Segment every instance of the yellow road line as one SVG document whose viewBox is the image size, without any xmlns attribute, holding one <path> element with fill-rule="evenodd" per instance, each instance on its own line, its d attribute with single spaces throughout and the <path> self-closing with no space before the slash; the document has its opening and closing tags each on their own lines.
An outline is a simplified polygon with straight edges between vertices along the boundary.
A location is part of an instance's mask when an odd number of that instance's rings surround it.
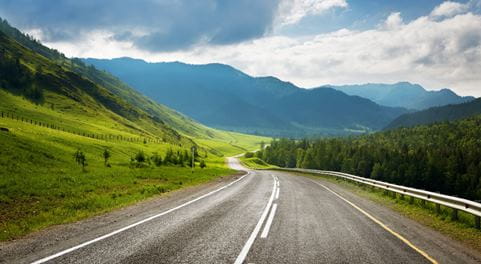
<svg viewBox="0 0 481 264">
<path fill-rule="evenodd" d="M 434 264 L 438 264 L 438 262 L 430 256 L 424 251 L 420 249 L 404 237 L 391 229 L 379 220 L 358 206 L 343 197 L 329 188 L 318 182 L 311 180 L 312 181 L 327 190 L 335 195 L 356 209 L 365 215 L 384 229 L 402 241 L 407 245 L 413 249 L 432 263 Z"/>
</svg>

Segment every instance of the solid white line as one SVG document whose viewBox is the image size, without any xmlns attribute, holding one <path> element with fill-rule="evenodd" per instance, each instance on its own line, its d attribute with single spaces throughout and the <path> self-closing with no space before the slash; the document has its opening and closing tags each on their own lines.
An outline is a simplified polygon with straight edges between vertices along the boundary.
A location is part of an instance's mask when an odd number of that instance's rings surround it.
<svg viewBox="0 0 481 264">
<path fill-rule="evenodd" d="M 147 222 L 170 213 L 191 204 L 204 198 L 214 194 L 234 184 L 241 180 L 245 177 L 251 173 L 248 172 L 247 174 L 232 182 L 220 188 L 203 195 L 187 202 L 178 206 L 158 214 L 152 216 L 132 224 L 102 236 L 67 249 L 50 256 L 40 259 L 36 261 L 32 262 L 32 264 L 37 264 L 44 263 L 51 260 L 84 247 L 94 243 L 110 237 L 127 230 Z"/>
<path fill-rule="evenodd" d="M 235 264 L 242 264 L 244 261 L 261 228 L 264 221 L 267 216 L 268 213 L 274 198 L 275 193 L 276 183 L 275 178 L 271 175 L 272 176 L 274 180 L 273 189 L 269 200 L 258 222 L 250 236 L 246 242 L 240 253 L 236 259 L 234 263 Z"/>
<path fill-rule="evenodd" d="M 379 220 L 358 206 L 340 195 L 334 191 L 320 183 L 309 179 L 311 181 L 317 184 L 333 194 L 347 203 L 359 211 L 384 229 L 399 239 L 407 245 L 413 249 L 428 260 L 429 261 L 434 264 L 437 264 L 438 262 L 421 249 L 417 247 L 408 240 L 398 233 L 394 231 Z"/>
<path fill-rule="evenodd" d="M 264 227 L 263 232 L 262 232 L 260 237 L 263 238 L 267 238 L 269 231 L 275 215 L 277 208 L 277 204 L 273 204 L 270 214 L 265 226 Z"/>
<path fill-rule="evenodd" d="M 278 187 L 277 186 L 275 198 L 277 200 L 279 197 L 280 188 Z"/>
</svg>

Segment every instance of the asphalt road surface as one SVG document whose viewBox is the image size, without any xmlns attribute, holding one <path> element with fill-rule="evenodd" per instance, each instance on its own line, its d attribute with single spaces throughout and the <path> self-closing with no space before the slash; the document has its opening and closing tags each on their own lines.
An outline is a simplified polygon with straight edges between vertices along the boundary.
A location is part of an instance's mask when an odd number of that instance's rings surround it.
<svg viewBox="0 0 481 264">
<path fill-rule="evenodd" d="M 230 167 L 249 172 L 244 175 L 199 187 L 164 198 L 146 202 L 102 216 L 68 225 L 52 228 L 13 242 L 0 244 L 0 263 L 229 263 L 481 263 L 480 253 L 467 248 L 430 229 L 408 219 L 386 208 L 355 195 L 333 183 L 286 172 L 270 171 L 251 171 L 241 166 L 235 158 L 229 158 Z"/>
</svg>

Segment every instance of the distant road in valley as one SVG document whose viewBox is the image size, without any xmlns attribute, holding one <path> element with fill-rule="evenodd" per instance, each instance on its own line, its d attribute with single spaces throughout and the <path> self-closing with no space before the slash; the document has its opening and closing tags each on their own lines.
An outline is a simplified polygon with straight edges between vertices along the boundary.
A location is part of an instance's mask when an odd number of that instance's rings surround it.
<svg viewBox="0 0 481 264">
<path fill-rule="evenodd" d="M 177 192 L 114 212 L 76 223 L 52 228 L 13 242 L 0 244 L 0 263 L 229 263 L 456 263 L 481 263 L 480 253 L 472 251 L 434 231 L 408 219 L 388 209 L 349 192 L 335 184 L 319 179 L 313 179 L 286 172 L 249 170 L 243 167 L 236 158 L 228 158 L 231 167 L 248 173 L 205 185 Z"/>
</svg>

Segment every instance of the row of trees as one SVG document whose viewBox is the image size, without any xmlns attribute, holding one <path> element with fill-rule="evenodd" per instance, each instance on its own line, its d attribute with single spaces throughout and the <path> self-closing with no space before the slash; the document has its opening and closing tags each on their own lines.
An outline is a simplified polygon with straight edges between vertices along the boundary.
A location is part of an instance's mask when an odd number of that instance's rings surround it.
<svg viewBox="0 0 481 264">
<path fill-rule="evenodd" d="M 405 128 L 357 137 L 310 140 L 292 140 L 286 139 L 274 140 L 270 146 L 255 155 L 269 163 L 284 167 L 292 167 L 340 171 L 389 182 L 463 197 L 474 200 L 481 200 L 481 116 L 468 119 L 412 128 Z"/>
<path fill-rule="evenodd" d="M 202 168 L 206 168 L 206 164 L 204 160 L 200 158 L 196 151 L 193 159 L 192 156 L 187 150 L 181 151 L 180 150 L 175 152 L 171 149 L 169 149 L 163 158 L 158 153 L 154 153 L 149 157 L 145 152 L 141 151 L 137 152 L 130 160 L 130 166 L 138 168 L 147 167 L 154 165 L 158 167 L 163 165 L 170 166 L 195 167 L 195 162 L 199 162 L 199 166 Z M 80 150 L 77 150 L 74 154 L 74 159 L 77 164 L 82 167 L 82 170 L 85 171 L 85 168 L 88 166 L 86 154 Z M 105 167 L 111 167 L 109 161 L 111 157 L 111 152 L 106 148 L 102 154 Z"/>
</svg>

